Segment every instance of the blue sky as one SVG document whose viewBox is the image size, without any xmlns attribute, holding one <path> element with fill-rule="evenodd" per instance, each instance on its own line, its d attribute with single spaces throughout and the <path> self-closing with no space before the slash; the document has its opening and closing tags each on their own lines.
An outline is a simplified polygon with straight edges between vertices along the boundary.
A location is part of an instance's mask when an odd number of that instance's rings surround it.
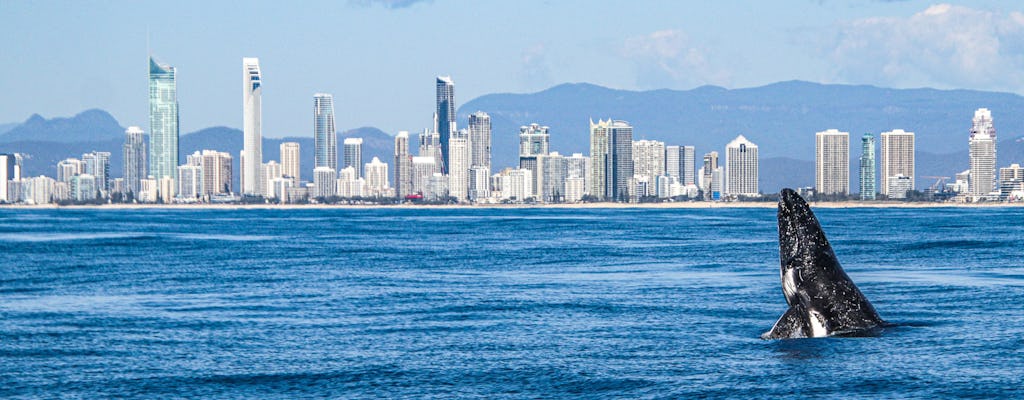
<svg viewBox="0 0 1024 400">
<path fill-rule="evenodd" d="M 312 94 L 321 91 L 334 93 L 339 130 L 373 125 L 393 134 L 399 130 L 417 131 L 432 125 L 435 75 L 453 75 L 459 105 L 482 94 L 501 92 L 535 92 L 563 82 L 587 82 L 620 89 L 687 89 L 706 84 L 742 88 L 795 79 L 827 83 L 849 83 L 896 87 L 966 88 L 1024 93 L 1024 9 L 1019 2 L 975 1 L 953 5 L 918 1 L 628 1 L 457 1 L 375 0 L 278 2 L 176 1 L 172 2 L 92 1 L 35 2 L 12 0 L 0 2 L 0 123 L 19 122 L 36 112 L 46 117 L 68 116 L 89 108 L 107 109 L 124 125 L 147 125 L 147 30 L 151 53 L 177 68 L 182 134 L 214 125 L 241 126 L 241 57 L 260 57 L 264 82 L 263 112 L 264 136 L 311 136 Z"/>
</svg>

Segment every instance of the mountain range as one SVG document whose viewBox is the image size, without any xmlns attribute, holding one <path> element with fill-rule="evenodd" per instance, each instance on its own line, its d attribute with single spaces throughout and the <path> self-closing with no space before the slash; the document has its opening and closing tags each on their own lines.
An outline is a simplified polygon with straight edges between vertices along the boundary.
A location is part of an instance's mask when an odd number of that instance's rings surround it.
<svg viewBox="0 0 1024 400">
<path fill-rule="evenodd" d="M 551 149 L 567 155 L 576 152 L 589 154 L 589 121 L 610 118 L 629 121 L 634 128 L 634 139 L 656 139 L 671 144 L 695 146 L 697 158 L 710 151 L 724 152 L 724 145 L 741 133 L 759 146 L 761 160 L 760 187 L 768 193 L 782 187 L 814 186 L 814 133 L 832 128 L 850 132 L 851 190 L 856 191 L 861 133 L 879 134 L 896 128 L 916 132 L 918 188 L 924 188 L 936 181 L 928 176 L 951 176 L 968 168 L 967 136 L 975 108 L 991 108 L 998 133 L 998 166 L 1024 162 L 1024 120 L 1012 117 L 1024 113 L 1024 97 L 1015 94 L 966 90 L 892 89 L 869 86 L 831 85 L 792 81 L 753 88 L 732 90 L 711 86 L 682 91 L 672 90 L 633 91 L 612 89 L 585 83 L 565 84 L 531 94 L 489 94 L 469 101 L 458 108 L 458 124 L 463 127 L 470 113 L 482 109 L 492 118 L 492 155 L 494 170 L 517 164 L 519 126 L 535 123 L 550 126 Z M 111 152 L 111 175 L 121 176 L 123 127 L 105 111 L 92 109 L 69 118 L 44 118 L 35 114 L 22 123 L 0 125 L 0 152 L 26 153 L 25 174 L 54 176 L 57 161 L 94 150 Z M 211 149 L 232 153 L 236 166 L 242 145 L 242 131 L 228 127 L 211 127 L 180 136 L 180 161 L 196 150 Z M 364 138 L 363 157 L 367 163 L 375 156 L 392 164 L 393 136 L 371 126 L 339 132 L 339 146 L 347 136 Z M 311 135 L 305 137 L 263 138 L 264 160 L 279 160 L 279 144 L 287 140 L 300 143 L 302 178 L 311 179 L 313 164 Z"/>
</svg>

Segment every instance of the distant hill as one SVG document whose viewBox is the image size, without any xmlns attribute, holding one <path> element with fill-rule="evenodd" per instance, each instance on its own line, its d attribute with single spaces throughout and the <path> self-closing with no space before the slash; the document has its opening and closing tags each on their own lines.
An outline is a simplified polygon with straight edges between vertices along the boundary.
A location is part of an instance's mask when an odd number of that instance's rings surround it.
<svg viewBox="0 0 1024 400">
<path fill-rule="evenodd" d="M 967 135 L 975 109 L 985 107 L 992 109 L 999 137 L 999 166 L 1022 161 L 1021 142 L 1015 140 L 1024 134 L 1024 120 L 1015 117 L 1024 113 L 1024 97 L 1014 94 L 965 90 L 891 89 L 870 86 L 828 85 L 797 81 L 789 81 L 754 88 L 730 90 L 709 85 L 686 91 L 666 90 L 638 91 L 619 90 L 583 83 L 559 85 L 537 93 L 525 94 L 490 94 L 472 100 L 459 107 L 459 124 L 464 126 L 470 113 L 481 109 L 491 115 L 493 159 L 496 167 L 517 164 L 518 126 L 536 123 L 551 126 L 551 149 L 564 154 L 589 153 L 589 120 L 613 118 L 629 121 L 633 125 L 635 139 L 656 139 L 667 143 L 696 146 L 697 157 L 711 150 L 723 152 L 725 144 L 741 133 L 758 145 L 763 161 L 774 158 L 810 161 L 809 182 L 800 186 L 813 185 L 814 133 L 836 127 L 851 134 L 851 163 L 860 155 L 859 137 L 866 132 L 877 134 L 898 128 L 916 132 L 917 151 L 924 153 L 918 166 L 919 176 L 936 175 L 948 176 L 967 167 Z M 770 180 L 781 182 L 805 182 L 809 172 L 796 171 L 807 163 L 785 168 L 763 169 L 763 173 L 788 174 Z M 852 168 L 851 182 L 856 182 L 856 170 Z M 775 187 L 764 185 L 763 190 L 774 191 Z"/>
<path fill-rule="evenodd" d="M 64 143 L 76 143 L 97 142 L 123 138 L 125 128 L 107 112 L 99 109 L 89 109 L 69 118 L 57 117 L 59 118 L 46 119 L 35 113 L 24 122 L 0 134 L 0 144 L 6 143 L 30 141 Z"/>
<path fill-rule="evenodd" d="M 0 124 L 0 136 L 21 124 L 17 123 L 3 123 L 5 124 Z"/>
</svg>

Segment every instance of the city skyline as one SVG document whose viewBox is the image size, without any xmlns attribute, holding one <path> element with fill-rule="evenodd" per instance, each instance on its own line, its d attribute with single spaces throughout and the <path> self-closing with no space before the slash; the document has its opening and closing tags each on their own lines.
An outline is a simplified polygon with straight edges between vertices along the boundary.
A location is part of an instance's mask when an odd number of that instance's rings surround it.
<svg viewBox="0 0 1024 400">
<path fill-rule="evenodd" d="M 11 56 L 0 62 L 0 73 L 21 78 L 0 81 L 0 90 L 14 94 L 0 100 L 0 123 L 20 121 L 33 113 L 65 116 L 91 107 L 109 110 L 130 125 L 144 125 L 145 111 L 136 101 L 146 91 L 132 78 L 142 73 L 133 61 L 152 54 L 180 69 L 179 98 L 185 105 L 182 133 L 217 125 L 239 126 L 234 114 L 234 86 L 225 81 L 238 57 L 259 53 L 274 77 L 276 95 L 267 98 L 264 132 L 266 137 L 284 137 L 309 130 L 308 121 L 294 118 L 305 110 L 300 101 L 315 92 L 346 93 L 335 99 L 340 127 L 376 126 L 391 133 L 431 126 L 431 112 L 424 112 L 436 99 L 425 88 L 424 78 L 440 75 L 456 76 L 464 101 L 487 93 L 532 92 L 566 82 L 589 82 L 607 87 L 637 90 L 666 88 L 687 90 L 707 83 L 735 89 L 794 79 L 828 83 L 870 84 L 886 87 L 937 87 L 1022 92 L 1019 60 L 1012 56 L 1019 4 L 994 1 L 974 1 L 952 6 L 922 2 L 812 2 L 758 8 L 743 4 L 693 5 L 658 3 L 635 5 L 604 3 L 582 8 L 560 3 L 491 3 L 466 6 L 442 1 L 397 3 L 364 1 L 321 7 L 273 9 L 298 21 L 348 20 L 351 24 L 334 24 L 341 38 L 349 31 L 378 36 L 382 43 L 344 42 L 338 54 L 355 55 L 361 63 L 328 62 L 335 56 L 313 63 L 303 61 L 334 41 L 330 37 L 301 40 L 291 24 L 270 21 L 246 36 L 234 34 L 240 26 L 271 14 L 270 3 L 257 2 L 243 10 L 219 4 L 184 2 L 173 10 L 155 11 L 159 4 L 108 3 L 101 13 L 77 2 L 56 7 L 14 2 L 0 4 L 0 29 Z M 464 35 L 464 22 L 437 30 L 424 27 L 442 16 L 475 21 L 477 15 L 500 26 L 518 20 L 497 15 L 520 15 L 528 9 L 542 10 L 545 20 L 564 22 L 519 35 Z M 45 61 L 57 55 L 76 59 L 84 79 L 56 95 L 58 82 L 44 77 L 57 75 L 57 64 Z M 622 15 L 621 24 L 596 37 L 579 25 L 612 9 Z M 411 43 L 443 43 L 468 51 L 432 52 Z M 974 21 L 972 29 L 953 39 L 944 35 L 965 20 Z M 884 34 L 899 28 L 908 39 L 904 44 L 887 43 Z M 410 71 L 389 54 L 397 51 L 418 62 Z M 862 57 L 873 46 L 853 47 L 856 38 L 873 44 L 885 54 Z M 619 63 L 586 63 L 599 55 L 611 55 Z M 664 13 L 637 13 L 651 7 L 663 9 Z M 147 21 L 127 26 L 119 21 Z M 379 93 L 399 93 L 386 100 Z M 985 64 L 969 63 L 984 57 Z M 47 35 L 24 35 L 42 31 Z"/>
</svg>

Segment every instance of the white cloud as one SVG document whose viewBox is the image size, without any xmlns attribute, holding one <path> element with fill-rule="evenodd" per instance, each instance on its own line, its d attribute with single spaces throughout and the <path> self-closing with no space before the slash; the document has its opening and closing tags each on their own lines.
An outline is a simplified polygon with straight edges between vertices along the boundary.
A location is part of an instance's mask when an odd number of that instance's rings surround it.
<svg viewBox="0 0 1024 400">
<path fill-rule="evenodd" d="M 833 72 L 837 79 L 853 82 L 897 86 L 932 86 L 944 88 L 966 88 L 1009 91 L 1021 91 L 1024 87 L 1024 14 L 1017 12 L 1001 13 L 945 4 L 932 6 L 909 17 L 880 17 L 861 19 L 840 24 L 834 37 L 826 43 L 825 52 L 835 68 Z"/>
<path fill-rule="evenodd" d="M 706 50 L 693 44 L 683 31 L 671 29 L 657 31 L 647 35 L 632 37 L 625 40 L 621 49 L 622 56 L 633 61 L 637 68 L 637 84 L 642 87 L 652 88 L 673 87 L 686 87 L 704 84 L 729 85 L 730 77 L 728 71 L 714 67 L 708 60 Z"/>
</svg>

